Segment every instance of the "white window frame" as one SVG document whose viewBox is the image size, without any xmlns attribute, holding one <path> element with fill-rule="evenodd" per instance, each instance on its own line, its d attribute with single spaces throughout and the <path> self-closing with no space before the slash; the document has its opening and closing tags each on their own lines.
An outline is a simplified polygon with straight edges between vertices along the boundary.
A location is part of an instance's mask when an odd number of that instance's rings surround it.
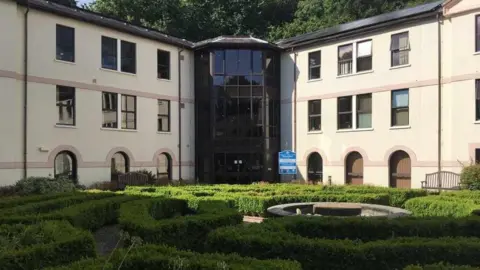
<svg viewBox="0 0 480 270">
<path fill-rule="evenodd" d="M 123 95 L 119 93 L 104 91 L 102 91 L 102 97 L 101 95 L 102 103 L 102 110 L 103 108 L 103 93 L 112 93 L 117 95 L 117 107 L 116 111 L 117 115 L 117 126 L 116 128 L 112 127 L 103 127 L 103 109 L 102 112 L 102 123 L 101 127 L 102 129 L 111 130 L 134 131 L 138 131 L 138 96 L 130 95 L 124 95 L 127 96 L 134 96 L 135 98 L 135 120 L 136 122 L 135 129 L 122 128 L 122 97 Z"/>
<path fill-rule="evenodd" d="M 336 124 L 337 128 L 337 131 L 341 132 L 348 131 L 359 130 L 357 131 L 368 130 L 373 130 L 374 121 L 373 120 L 373 93 L 364 93 L 364 94 L 341 96 L 336 99 L 337 105 L 337 109 L 336 114 L 337 120 Z M 371 96 L 372 101 L 371 112 L 371 127 L 365 128 L 358 128 L 357 118 L 358 114 L 357 107 L 357 97 L 366 94 L 370 94 Z M 352 97 L 352 128 L 344 129 L 339 129 L 338 126 L 338 120 L 339 116 L 338 107 L 338 98 L 342 98 L 343 97 Z"/>
<path fill-rule="evenodd" d="M 102 34 L 101 38 L 104 37 L 115 39 L 117 44 L 117 68 L 116 70 L 107 68 L 104 68 L 102 63 L 103 59 L 102 60 L 103 56 L 101 52 L 101 61 L 100 65 L 102 70 L 113 71 L 115 71 L 126 74 L 135 75 L 137 74 L 138 70 L 137 71 L 138 65 L 138 48 L 137 43 L 128 40 L 124 40 L 114 37 L 103 35 Z M 121 42 L 123 41 L 128 42 L 134 44 L 135 44 L 135 73 L 125 72 L 121 70 L 122 62 L 122 49 Z M 103 46 L 102 41 L 102 39 L 100 42 L 102 47 Z M 103 48 L 100 49 L 103 50 Z"/>
<path fill-rule="evenodd" d="M 351 76 L 356 74 L 360 74 L 373 72 L 374 68 L 373 67 L 373 39 L 369 38 L 370 39 L 363 39 L 343 44 L 338 45 L 337 48 L 337 78 L 346 77 Z M 357 68 L 358 48 L 358 44 L 362 43 L 370 41 L 371 43 L 371 48 L 372 68 L 368 70 L 357 72 Z M 351 73 L 343 74 L 338 74 L 339 60 L 339 48 L 347 45 L 352 45 L 352 71 Z"/>
</svg>

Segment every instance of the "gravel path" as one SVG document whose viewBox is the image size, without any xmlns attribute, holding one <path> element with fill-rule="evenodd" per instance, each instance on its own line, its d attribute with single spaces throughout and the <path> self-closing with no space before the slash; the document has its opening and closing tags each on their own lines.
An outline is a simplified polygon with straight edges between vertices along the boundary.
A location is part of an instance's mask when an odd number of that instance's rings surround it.
<svg viewBox="0 0 480 270">
<path fill-rule="evenodd" d="M 107 226 L 100 229 L 94 232 L 94 236 L 97 246 L 97 253 L 101 256 L 106 256 L 110 254 L 114 249 L 116 245 L 120 238 L 120 230 L 118 225 L 113 225 L 111 226 Z M 117 248 L 122 248 L 124 243 L 120 242 Z"/>
</svg>

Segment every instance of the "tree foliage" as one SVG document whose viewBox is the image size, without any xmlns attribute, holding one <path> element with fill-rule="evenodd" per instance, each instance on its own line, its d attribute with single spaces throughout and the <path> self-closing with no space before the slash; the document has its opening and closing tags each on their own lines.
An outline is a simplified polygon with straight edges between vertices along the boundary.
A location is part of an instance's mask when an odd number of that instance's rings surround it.
<svg viewBox="0 0 480 270">
<path fill-rule="evenodd" d="M 91 10 L 157 29 L 171 35 L 195 41 L 211 38 L 221 35 L 253 35 L 257 37 L 273 40 L 289 37 L 331 26 L 396 10 L 432 1 L 434 0 L 228 0 L 121 0 L 97 0 L 85 7 Z"/>
</svg>

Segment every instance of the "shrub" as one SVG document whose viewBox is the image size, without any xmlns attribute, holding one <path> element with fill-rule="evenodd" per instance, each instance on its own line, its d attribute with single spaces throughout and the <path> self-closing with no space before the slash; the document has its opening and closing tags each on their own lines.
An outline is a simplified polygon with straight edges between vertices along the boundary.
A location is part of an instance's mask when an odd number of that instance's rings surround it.
<svg viewBox="0 0 480 270">
<path fill-rule="evenodd" d="M 236 210 L 229 208 L 224 202 L 201 202 L 196 209 L 189 209 L 185 200 L 173 199 L 157 198 L 131 202 L 133 203 L 123 204 L 120 209 L 119 223 L 123 229 L 133 236 L 138 236 L 148 243 L 158 243 L 171 245 L 180 248 L 196 250 L 202 250 L 207 233 L 216 228 L 224 226 L 238 224 L 243 221 L 243 217 Z"/>
<path fill-rule="evenodd" d="M 456 219 L 441 217 L 418 218 L 414 217 L 402 217 L 393 219 L 387 218 L 366 218 L 350 217 L 346 218 L 312 217 L 293 216 L 284 218 L 273 219 L 269 219 L 264 222 L 263 226 L 269 226 L 308 238 L 345 239 L 349 239 L 367 241 L 389 239 L 393 237 L 426 237 L 469 236 L 480 237 L 480 217 L 467 217 Z"/>
<path fill-rule="evenodd" d="M 14 186 L 0 186 L 0 197 L 11 196 L 18 194 L 16 193 L 18 192 L 16 187 Z"/>
<path fill-rule="evenodd" d="M 8 224 L 23 223 L 28 224 L 35 223 L 44 219 L 48 219 L 47 217 L 54 211 L 58 210 L 84 202 L 92 200 L 110 197 L 116 195 L 113 193 L 73 193 L 69 196 L 66 196 L 55 199 L 44 201 L 29 203 L 15 207 L 7 208 L 0 210 L 0 224 Z"/>
<path fill-rule="evenodd" d="M 19 180 L 15 185 L 16 188 L 21 195 L 43 194 L 56 193 L 67 192 L 71 192 L 75 190 L 75 184 L 73 181 L 66 178 L 61 178 L 37 177 L 30 177 L 25 179 Z"/>
<path fill-rule="evenodd" d="M 477 258 L 480 254 L 480 243 L 478 238 L 437 238 L 439 239 L 413 237 L 409 238 L 400 238 L 363 243 L 356 241 L 320 239 L 310 239 L 272 228 L 266 228 L 260 226 L 248 225 L 250 226 L 221 228 L 209 233 L 205 247 L 207 252 L 221 251 L 227 253 L 237 253 L 243 256 L 254 256 L 260 259 L 281 258 L 295 260 L 302 264 L 303 269 L 399 269 L 411 264 L 421 263 L 425 264 L 434 263 L 442 260 L 454 264 L 463 263 L 471 265 L 480 265 Z"/>
<path fill-rule="evenodd" d="M 46 201 L 63 197 L 66 197 L 74 195 L 79 193 L 57 193 L 53 194 L 40 195 L 22 196 L 15 196 L 5 197 L 0 200 L 0 212 L 2 208 L 7 208 L 15 206 L 19 206 L 31 203 L 38 202 Z"/>
<path fill-rule="evenodd" d="M 163 187 L 127 187 L 125 193 L 130 194 L 156 197 L 157 196 L 162 196 L 185 199 L 194 204 L 200 201 L 213 200 L 222 200 L 230 204 L 234 204 L 241 213 L 249 215 L 258 215 L 262 216 L 267 215 L 267 208 L 274 205 L 282 203 L 317 201 L 336 201 L 366 203 L 370 203 L 402 207 L 408 199 L 417 197 L 426 196 L 427 192 L 423 190 L 414 190 L 364 186 L 320 186 L 284 184 L 278 184 L 260 185 L 257 184 L 253 185 L 204 185 L 177 187 L 173 186 Z"/>
<path fill-rule="evenodd" d="M 47 269 L 48 270 L 94 270 L 109 269 L 107 270 L 119 269 L 119 263 L 126 257 L 121 269 L 139 270 L 148 269 L 180 269 L 184 270 L 195 269 L 217 270 L 219 269 L 242 270 L 301 270 L 300 264 L 296 262 L 283 260 L 261 260 L 230 254 L 202 254 L 185 251 L 180 251 L 170 247 L 146 245 L 138 248 L 132 249 L 130 253 L 125 257 L 125 250 L 120 250 L 115 253 L 111 261 L 107 267 L 103 268 L 105 261 L 101 259 L 94 260 L 90 259 L 75 263 L 67 266 Z"/>
<path fill-rule="evenodd" d="M 460 198 L 456 198 L 452 196 L 426 196 L 428 197 L 423 197 L 411 199 L 406 202 L 405 208 L 410 211 L 416 216 L 437 216 L 458 217 L 462 217 L 471 215 L 473 210 L 477 209 L 478 207 L 474 200 Z"/>
<path fill-rule="evenodd" d="M 97 200 L 93 200 L 61 209 L 45 215 L 41 219 L 56 220 L 68 220 L 73 226 L 93 231 L 102 227 L 103 226 L 116 223 L 119 215 L 118 211 L 121 204 L 127 202 L 139 199 L 138 197 L 128 196 L 115 196 Z"/>
<path fill-rule="evenodd" d="M 467 166 L 462 169 L 462 170 L 460 178 L 460 182 L 462 187 L 463 188 L 471 190 L 480 190 L 480 164 L 476 164 L 474 165 Z"/>
<path fill-rule="evenodd" d="M 480 268 L 470 266 L 450 265 L 452 264 L 437 263 L 439 264 L 424 265 L 426 266 L 412 265 L 408 266 L 403 270 L 479 270 Z"/>
<path fill-rule="evenodd" d="M 10 270 L 23 269 L 40 269 L 51 266 L 56 266 L 73 262 L 84 258 L 96 256 L 95 243 L 92 235 L 88 232 L 73 228 L 67 221 L 50 221 L 28 226 L 17 225 L 9 226 L 2 225 L 0 235 L 4 240 L 4 242 L 19 242 L 22 244 L 10 244 L 8 249 L 4 249 L 0 251 L 0 269 Z M 15 234 L 14 239 L 5 236 L 5 233 L 9 231 L 8 227 L 10 227 L 12 232 L 26 231 L 24 234 Z"/>
</svg>

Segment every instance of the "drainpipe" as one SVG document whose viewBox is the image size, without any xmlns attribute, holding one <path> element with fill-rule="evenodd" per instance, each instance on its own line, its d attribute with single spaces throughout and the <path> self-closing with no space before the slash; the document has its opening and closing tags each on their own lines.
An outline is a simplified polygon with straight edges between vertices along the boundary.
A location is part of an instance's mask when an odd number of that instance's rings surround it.
<svg viewBox="0 0 480 270">
<path fill-rule="evenodd" d="M 30 10 L 28 4 L 30 3 L 26 0 L 26 10 L 24 14 L 24 74 L 23 97 L 23 179 L 27 178 L 27 133 L 27 120 L 28 114 L 27 116 L 28 109 L 27 111 L 28 99 L 28 80 L 27 82 L 28 76 L 28 14 Z"/>
<path fill-rule="evenodd" d="M 293 150 L 296 154 L 297 148 L 297 59 L 298 53 L 295 52 L 293 47 L 292 50 L 294 54 L 293 76 L 294 82 L 294 95 L 293 106 L 294 110 L 293 113 L 294 123 L 294 127 Z M 294 180 L 298 179 L 296 174 L 295 174 L 294 176 Z"/>
<path fill-rule="evenodd" d="M 437 137 L 438 143 L 437 147 L 438 149 L 438 162 L 437 166 L 438 176 L 438 186 L 441 187 L 441 180 L 442 160 L 442 43 L 441 25 L 442 23 L 442 14 L 438 12 L 437 16 L 438 24 L 438 113 L 438 139 Z"/>
<path fill-rule="evenodd" d="M 182 80 L 181 71 L 181 63 L 182 57 L 181 53 L 185 50 L 181 47 L 178 51 L 178 96 L 179 100 L 178 107 L 178 126 L 179 124 L 178 131 L 178 147 L 179 151 L 178 158 L 178 164 L 179 181 L 183 180 L 182 179 L 182 128 L 181 105 L 182 105 L 181 92 L 181 78 Z"/>
</svg>

